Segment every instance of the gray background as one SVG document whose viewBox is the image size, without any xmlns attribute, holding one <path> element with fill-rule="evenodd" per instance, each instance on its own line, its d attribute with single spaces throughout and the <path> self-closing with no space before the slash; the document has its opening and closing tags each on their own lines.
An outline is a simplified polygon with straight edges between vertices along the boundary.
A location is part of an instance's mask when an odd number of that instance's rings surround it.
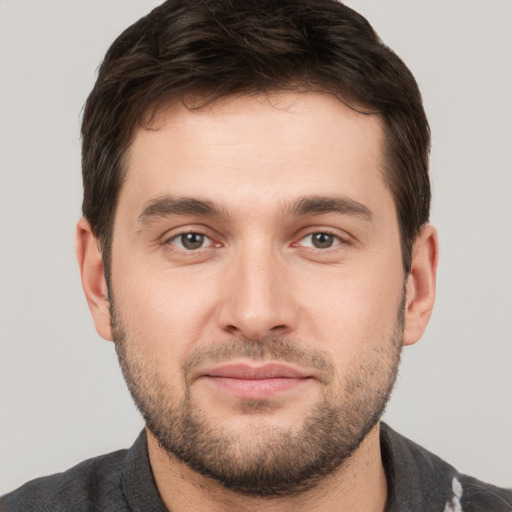
<svg viewBox="0 0 512 512">
<path fill-rule="evenodd" d="M 0 494 L 31 478 L 62 470 L 87 457 L 130 445 L 142 425 L 123 383 L 112 345 L 100 339 L 94 329 L 82 292 L 74 257 L 74 225 L 80 213 L 81 190 L 79 151 L 79 113 L 95 78 L 95 71 L 106 49 L 120 31 L 159 2 L 150 0 L 0 0 L 0 387 Z M 437 304 L 427 333 L 418 345 L 406 349 L 398 386 L 385 418 L 395 428 L 453 463 L 460 470 L 501 485 L 512 486 L 512 200 L 512 65 L 512 4 L 510 0 L 353 0 L 348 3 L 367 16 L 383 39 L 404 59 L 420 82 L 433 133 L 432 170 L 434 197 L 432 221 L 440 230 L 441 250 Z"/>
</svg>

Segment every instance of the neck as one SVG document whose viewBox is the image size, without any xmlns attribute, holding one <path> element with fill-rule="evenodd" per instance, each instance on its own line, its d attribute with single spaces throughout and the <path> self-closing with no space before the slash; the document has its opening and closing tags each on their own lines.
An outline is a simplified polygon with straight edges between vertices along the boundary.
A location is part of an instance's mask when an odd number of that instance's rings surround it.
<svg viewBox="0 0 512 512">
<path fill-rule="evenodd" d="M 150 461 L 157 486 L 161 497 L 166 507 L 173 512 L 185 512 L 201 510 L 208 510 L 213 512 L 238 511 L 248 512 L 264 510 L 270 512 L 317 512 L 341 512 L 357 510 L 364 510 L 370 512 L 383 512 L 387 501 L 387 483 L 380 452 L 379 423 L 370 432 L 350 458 L 332 474 L 325 477 L 315 486 L 297 495 L 280 497 L 255 497 L 243 495 L 228 489 L 212 479 L 202 476 L 166 453 L 160 446 L 148 429 L 147 435 Z"/>
</svg>

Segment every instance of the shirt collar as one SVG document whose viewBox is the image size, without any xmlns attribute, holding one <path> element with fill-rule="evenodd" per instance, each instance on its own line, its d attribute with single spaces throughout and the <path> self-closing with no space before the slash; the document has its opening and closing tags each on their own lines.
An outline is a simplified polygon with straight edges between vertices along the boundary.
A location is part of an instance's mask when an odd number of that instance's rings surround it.
<svg viewBox="0 0 512 512">
<path fill-rule="evenodd" d="M 150 464 L 148 451 L 146 430 L 143 430 L 131 448 L 127 451 L 123 466 L 123 471 L 121 479 L 122 492 L 125 500 L 133 512 L 168 512 L 159 494 Z"/>
</svg>

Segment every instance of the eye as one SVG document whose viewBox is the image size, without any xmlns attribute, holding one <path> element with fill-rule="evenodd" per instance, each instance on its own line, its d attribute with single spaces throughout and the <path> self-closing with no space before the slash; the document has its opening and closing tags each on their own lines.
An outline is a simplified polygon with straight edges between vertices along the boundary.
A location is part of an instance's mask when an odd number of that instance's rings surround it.
<svg viewBox="0 0 512 512">
<path fill-rule="evenodd" d="M 203 248 L 206 244 L 210 245 L 214 242 L 207 236 L 200 233 L 192 232 L 179 234 L 168 241 L 170 243 L 184 250 L 191 251 Z"/>
<path fill-rule="evenodd" d="M 316 232 L 306 236 L 300 240 L 300 245 L 306 247 L 310 247 L 318 249 L 327 249 L 340 244 L 343 241 L 337 236 L 329 233 L 323 232 Z"/>
</svg>

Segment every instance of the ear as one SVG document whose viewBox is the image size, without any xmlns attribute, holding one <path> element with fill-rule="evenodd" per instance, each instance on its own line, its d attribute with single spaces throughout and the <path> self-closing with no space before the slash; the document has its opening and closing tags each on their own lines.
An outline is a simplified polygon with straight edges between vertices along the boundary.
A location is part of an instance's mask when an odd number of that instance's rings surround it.
<svg viewBox="0 0 512 512">
<path fill-rule="evenodd" d="M 417 342 L 423 334 L 430 318 L 434 303 L 436 287 L 436 277 L 439 249 L 437 233 L 433 226 L 427 225 L 422 228 L 418 237 L 413 245 L 411 268 L 406 285 L 406 299 L 404 333 L 404 345 L 411 345 Z"/>
<path fill-rule="evenodd" d="M 89 223 L 86 219 L 82 218 L 77 222 L 76 233 L 76 254 L 81 276 L 82 285 L 98 334 L 105 339 L 111 341 L 113 340 L 110 318 L 110 305 L 108 297 L 108 291 L 104 274 L 104 267 L 98 239 L 94 235 Z"/>
</svg>

